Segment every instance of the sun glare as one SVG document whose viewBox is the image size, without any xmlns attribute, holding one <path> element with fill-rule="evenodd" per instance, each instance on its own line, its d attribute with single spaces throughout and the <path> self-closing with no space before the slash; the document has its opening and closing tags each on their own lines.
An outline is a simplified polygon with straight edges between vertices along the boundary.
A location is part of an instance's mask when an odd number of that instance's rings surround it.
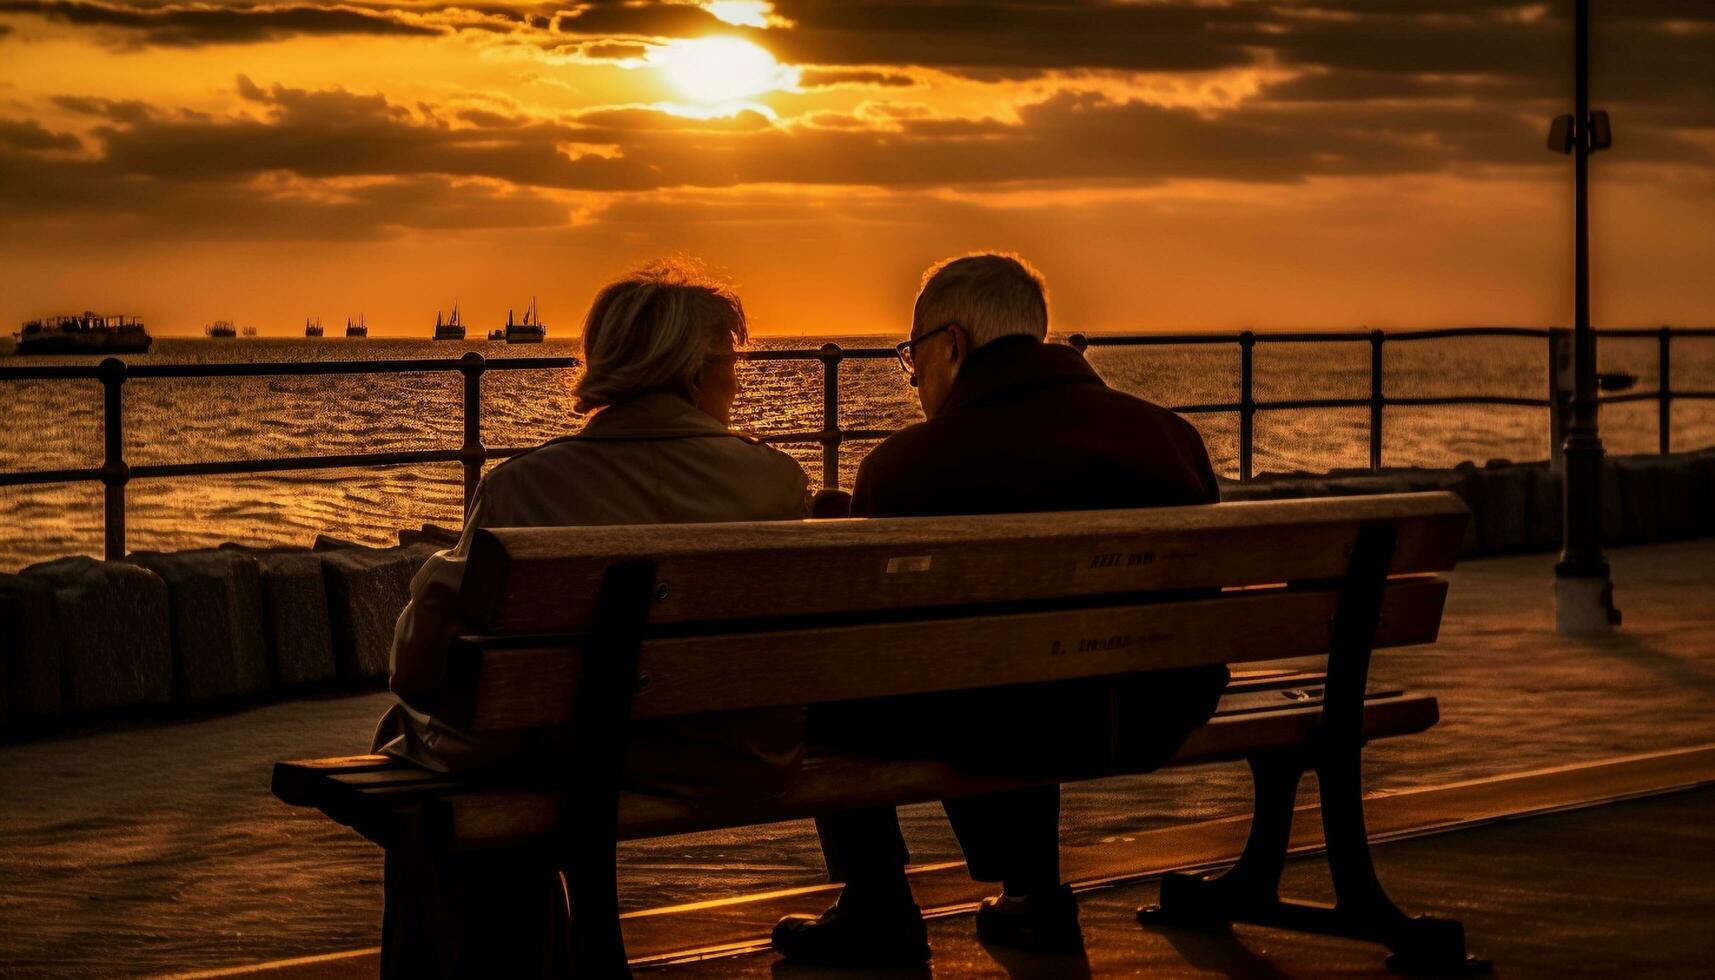
<svg viewBox="0 0 1715 980">
<path fill-rule="evenodd" d="M 712 16 L 730 25 L 765 29 L 774 25 L 773 3 L 759 0 L 713 0 L 704 4 L 704 9 Z"/>
<path fill-rule="evenodd" d="M 797 69 L 778 63 L 769 52 L 755 44 L 739 38 L 716 36 L 674 41 L 653 50 L 648 61 L 660 69 L 670 84 L 689 99 L 704 104 L 725 103 L 792 86 L 797 82 Z"/>
</svg>

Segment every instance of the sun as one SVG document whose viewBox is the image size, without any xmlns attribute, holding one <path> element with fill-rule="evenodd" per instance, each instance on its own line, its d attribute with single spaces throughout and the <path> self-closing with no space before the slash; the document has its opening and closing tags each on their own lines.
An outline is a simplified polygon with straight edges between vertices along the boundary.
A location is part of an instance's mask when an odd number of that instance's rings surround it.
<svg viewBox="0 0 1715 980">
<path fill-rule="evenodd" d="M 779 64 L 772 54 L 752 42 L 734 37 L 712 36 L 703 38 L 675 40 L 652 51 L 648 61 L 660 69 L 668 82 L 688 99 L 710 105 L 730 102 L 793 86 L 797 83 L 797 69 Z"/>
</svg>

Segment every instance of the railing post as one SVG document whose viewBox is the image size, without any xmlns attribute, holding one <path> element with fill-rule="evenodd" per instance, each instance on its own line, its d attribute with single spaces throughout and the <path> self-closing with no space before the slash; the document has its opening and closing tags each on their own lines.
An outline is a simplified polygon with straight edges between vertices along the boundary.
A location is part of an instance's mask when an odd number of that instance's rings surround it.
<svg viewBox="0 0 1715 980">
<path fill-rule="evenodd" d="M 1370 390 L 1369 468 L 1374 473 L 1382 468 L 1382 448 L 1384 411 L 1383 376 L 1383 354 L 1384 332 L 1379 330 L 1371 330 Z"/>
<path fill-rule="evenodd" d="M 99 377 L 104 389 L 103 429 L 104 433 L 104 459 L 101 479 L 104 485 L 104 557 L 110 561 L 121 561 L 126 553 L 126 485 L 129 479 L 129 469 L 124 459 L 123 414 L 122 386 L 128 373 L 125 361 L 109 357 L 99 364 Z"/>
<path fill-rule="evenodd" d="M 1239 474 L 1241 482 L 1250 482 L 1253 475 L 1253 457 L 1252 450 L 1255 403 L 1253 396 L 1253 357 L 1256 340 L 1254 332 L 1246 330 L 1240 334 L 1240 400 L 1239 423 Z"/>
<path fill-rule="evenodd" d="M 1658 447 L 1661 454 L 1671 453 L 1671 349 L 1672 330 L 1664 325 L 1658 332 Z"/>
<path fill-rule="evenodd" d="M 837 489 L 839 485 L 839 467 L 842 436 L 839 423 L 839 365 L 842 359 L 841 349 L 837 343 L 828 342 L 819 349 L 819 356 L 823 367 L 824 381 L 821 443 L 823 454 L 823 489 Z"/>
<path fill-rule="evenodd" d="M 463 470 L 463 491 L 465 511 L 467 516 L 480 478 L 485 458 L 485 450 L 481 438 L 481 381 L 485 368 L 485 360 L 482 354 L 470 350 L 461 357 L 459 369 L 463 378 L 463 443 L 460 450 L 460 457 Z"/>
</svg>

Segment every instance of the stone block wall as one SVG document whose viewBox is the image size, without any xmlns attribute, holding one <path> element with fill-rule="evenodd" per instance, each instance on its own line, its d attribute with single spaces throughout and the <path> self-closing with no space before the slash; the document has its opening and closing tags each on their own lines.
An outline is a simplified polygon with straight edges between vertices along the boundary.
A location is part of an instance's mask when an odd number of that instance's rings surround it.
<svg viewBox="0 0 1715 980">
<path fill-rule="evenodd" d="M 166 583 L 154 572 L 127 562 L 103 562 L 78 555 L 28 567 L 19 576 L 51 589 L 54 615 L 62 645 L 60 656 L 60 698 L 62 715 L 97 714 L 119 708 L 166 704 L 171 700 L 174 671 L 170 628 L 169 595 Z M 33 671 L 46 674 L 49 666 L 40 664 Z"/>
<path fill-rule="evenodd" d="M 253 549 L 235 547 L 174 553 L 140 552 L 120 563 L 75 556 L 32 566 L 15 575 L 0 575 L 0 734 L 18 734 L 120 713 L 226 704 L 318 685 L 375 686 L 385 678 L 393 627 L 408 598 L 409 579 L 435 547 L 417 544 L 405 548 Z"/>
<path fill-rule="evenodd" d="M 1462 557 L 1556 550 L 1561 546 L 1563 479 L 1544 462 L 1520 463 L 1495 459 L 1482 466 L 1466 462 L 1450 470 L 1399 468 L 1380 471 L 1337 471 L 1326 474 L 1264 474 L 1249 483 L 1223 482 L 1223 500 L 1233 500 L 1447 490 L 1461 497 L 1473 513 L 1461 550 Z M 1604 545 L 1638 544 L 1715 534 L 1715 449 L 1698 452 L 1641 456 L 1610 457 L 1603 462 L 1601 536 Z"/>
</svg>

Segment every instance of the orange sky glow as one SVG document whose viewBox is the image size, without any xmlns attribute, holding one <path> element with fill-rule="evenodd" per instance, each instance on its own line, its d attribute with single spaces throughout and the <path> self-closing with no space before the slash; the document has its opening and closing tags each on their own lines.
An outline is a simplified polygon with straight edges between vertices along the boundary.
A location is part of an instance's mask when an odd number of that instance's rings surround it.
<svg viewBox="0 0 1715 980">
<path fill-rule="evenodd" d="M 32 316 L 85 309 L 143 315 L 158 336 L 194 335 L 215 318 L 255 325 L 263 335 L 298 335 L 306 315 L 334 324 L 362 313 L 376 336 L 424 336 L 456 299 L 474 333 L 538 298 L 553 337 L 570 338 L 593 290 L 626 267 L 663 254 L 695 255 L 736 282 L 760 334 L 902 333 L 921 270 L 936 259 L 979 248 L 1017 250 L 1046 272 L 1057 330 L 1558 325 L 1570 320 L 1570 163 L 1544 147 L 1548 119 L 1570 109 L 1569 4 L 1458 0 L 1136 0 L 1132 2 L 607 2 L 453 5 L 415 0 L 314 4 L 277 0 L 0 0 L 0 331 Z M 1598 325 L 1715 325 L 1715 6 L 1693 0 L 1597 0 L 1593 96 L 1614 118 L 1616 145 L 1593 164 L 1594 308 Z"/>
</svg>

